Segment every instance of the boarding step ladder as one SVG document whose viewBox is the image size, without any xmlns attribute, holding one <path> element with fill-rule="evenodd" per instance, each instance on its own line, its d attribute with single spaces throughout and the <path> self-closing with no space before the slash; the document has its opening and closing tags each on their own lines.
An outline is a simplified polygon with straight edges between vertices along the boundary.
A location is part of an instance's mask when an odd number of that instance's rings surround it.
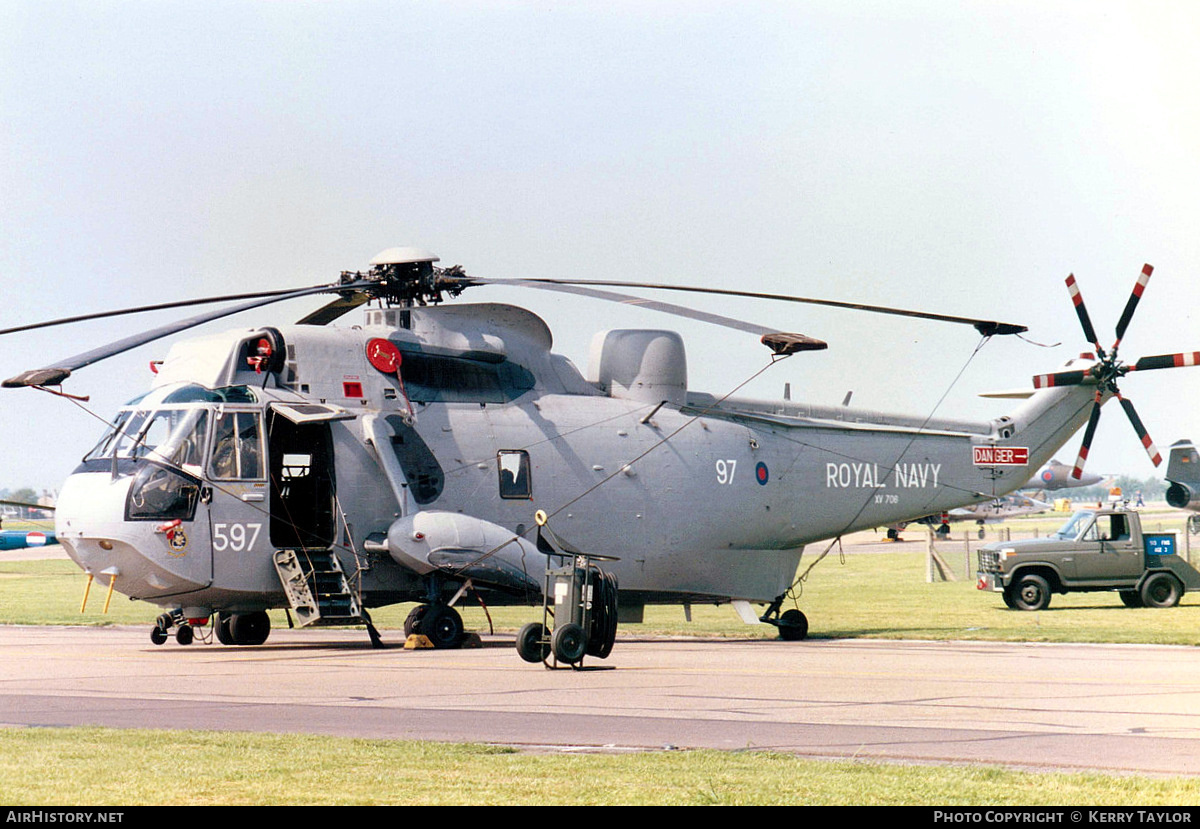
<svg viewBox="0 0 1200 829">
<path fill-rule="evenodd" d="M 347 579 L 337 555 L 331 550 L 307 550 L 284 549 L 274 552 L 274 565 L 299 627 L 314 625 L 351 625 L 366 624 L 370 629 L 370 621 Z"/>
</svg>

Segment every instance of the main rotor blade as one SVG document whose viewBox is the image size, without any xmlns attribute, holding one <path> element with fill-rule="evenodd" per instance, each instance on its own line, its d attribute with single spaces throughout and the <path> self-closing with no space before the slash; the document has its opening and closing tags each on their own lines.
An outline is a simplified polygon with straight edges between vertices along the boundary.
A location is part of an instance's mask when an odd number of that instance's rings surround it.
<svg viewBox="0 0 1200 829">
<path fill-rule="evenodd" d="M 1112 351 L 1116 351 L 1125 333 L 1133 314 L 1153 272 L 1153 267 L 1149 264 L 1145 264 L 1136 282 L 1130 297 L 1117 324 L 1116 331 L 1117 338 Z"/>
<path fill-rule="evenodd" d="M 219 296 L 178 301 L 98 312 L 27 324 L 4 329 L 0 329 L 0 336 L 8 334 L 68 324 L 145 312 L 195 306 L 199 305 L 269 297 L 283 297 L 294 292 L 298 289 L 279 289 L 277 290 Z"/>
<path fill-rule="evenodd" d="M 1157 466 L 1161 464 L 1162 458 L 1137 414 L 1131 401 L 1118 394 L 1118 398 L 1138 437 L 1153 464 Z"/>
<path fill-rule="evenodd" d="M 281 301 L 354 287 L 351 282 L 348 286 L 322 286 L 280 293 L 275 291 L 269 296 L 184 319 L 122 339 L 106 345 L 59 361 L 43 368 L 24 372 L 0 383 L 4 387 L 57 385 L 78 369 L 153 341 L 220 318 Z"/>
<path fill-rule="evenodd" d="M 757 324 L 705 312 L 691 308 L 573 284 L 565 284 L 554 281 L 530 280 L 506 280 L 494 282 L 490 280 L 475 280 L 487 284 L 507 284 L 571 294 L 636 306 L 721 326 L 759 336 L 762 342 L 777 353 L 789 353 L 800 350 L 821 350 L 827 348 L 827 343 L 804 335 L 788 334 Z M 779 339 L 785 337 L 786 341 Z"/>
<path fill-rule="evenodd" d="M 1068 289 L 1078 317 L 1083 328 L 1086 337 L 1096 348 L 1103 359 L 1104 353 L 1091 321 L 1074 275 L 1070 274 L 1066 280 Z"/>
<path fill-rule="evenodd" d="M 1200 352 L 1184 352 L 1180 353 L 1161 355 L 1141 358 L 1128 370 L 1132 371 L 1149 370 L 1200 365 Z"/>
<path fill-rule="evenodd" d="M 516 280 L 472 277 L 465 278 L 471 283 L 500 285 L 507 284 L 529 286 L 540 284 L 634 288 L 675 291 L 762 299 L 828 306 L 884 314 L 971 325 L 984 336 L 1021 333 L 1028 330 L 1026 326 L 1008 323 L 855 303 L 778 294 L 653 283 L 601 280 L 575 280 L 540 278 L 527 278 Z"/>
<path fill-rule="evenodd" d="M 1081 479 L 1083 471 L 1100 416 L 1102 407 L 1102 392 L 1098 390 L 1095 399 L 1093 407 L 1085 432 L 1082 444 L 1074 466 L 1071 473 L 1072 478 Z"/>
<path fill-rule="evenodd" d="M 296 324 L 317 325 L 326 325 L 367 302 L 372 298 L 371 294 L 365 291 L 357 291 L 346 294 L 298 320 Z"/>
</svg>

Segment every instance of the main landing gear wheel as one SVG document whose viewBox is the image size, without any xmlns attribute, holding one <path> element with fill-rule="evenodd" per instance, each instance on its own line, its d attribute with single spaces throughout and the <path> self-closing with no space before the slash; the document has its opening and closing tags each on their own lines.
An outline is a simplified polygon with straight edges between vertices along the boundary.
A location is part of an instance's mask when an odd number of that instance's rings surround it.
<svg viewBox="0 0 1200 829">
<path fill-rule="evenodd" d="M 412 609 L 406 618 L 403 628 L 405 637 L 411 636 L 415 633 L 419 633 L 422 620 L 429 609 L 429 605 L 422 604 L 417 606 Z"/>
<path fill-rule="evenodd" d="M 464 627 L 461 617 L 454 608 L 444 605 L 429 606 L 415 630 L 426 637 L 437 649 L 456 648 L 461 644 L 464 636 Z"/>
<path fill-rule="evenodd" d="M 217 613 L 214 623 L 214 629 L 216 637 L 219 643 L 231 646 L 236 644 L 233 638 L 230 628 L 230 622 L 233 614 L 221 611 Z"/>
<path fill-rule="evenodd" d="M 799 641 L 807 638 L 808 628 L 808 622 L 806 616 L 800 610 L 792 608 L 782 613 L 779 618 L 777 624 L 780 638 L 785 641 Z"/>
<path fill-rule="evenodd" d="M 230 614 L 227 624 L 231 644 L 246 646 L 255 646 L 263 644 L 268 638 L 270 630 L 270 620 L 266 611 L 253 611 L 255 612 Z M 218 622 L 218 631 L 221 626 Z"/>
<path fill-rule="evenodd" d="M 544 624 L 537 622 L 531 622 L 522 627 L 517 635 L 516 646 L 519 656 L 525 661 L 532 663 L 544 662 L 548 657 L 552 649 L 547 639 L 547 629 Z"/>
</svg>

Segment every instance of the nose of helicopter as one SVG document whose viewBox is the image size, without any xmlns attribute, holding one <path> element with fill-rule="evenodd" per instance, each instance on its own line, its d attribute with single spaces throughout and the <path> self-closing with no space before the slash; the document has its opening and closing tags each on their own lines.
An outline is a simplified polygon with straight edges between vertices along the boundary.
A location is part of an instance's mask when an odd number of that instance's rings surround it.
<svg viewBox="0 0 1200 829">
<path fill-rule="evenodd" d="M 171 536 L 176 528 L 165 526 L 163 521 L 128 521 L 126 505 L 133 480 L 132 475 L 116 476 L 99 472 L 77 472 L 68 477 L 59 495 L 56 512 L 56 534 L 64 549 L 84 572 L 114 586 L 116 591 L 134 598 L 145 599 L 197 589 L 205 584 L 210 566 L 196 567 L 194 551 L 174 549 Z M 186 528 L 177 528 L 181 537 L 185 537 Z M 194 574 L 198 568 L 202 577 L 198 580 Z"/>
</svg>

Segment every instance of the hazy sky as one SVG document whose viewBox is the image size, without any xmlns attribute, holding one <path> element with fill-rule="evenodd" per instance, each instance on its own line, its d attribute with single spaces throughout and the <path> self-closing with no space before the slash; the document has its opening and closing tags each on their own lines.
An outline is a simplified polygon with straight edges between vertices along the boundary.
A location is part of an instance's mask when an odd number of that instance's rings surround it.
<svg viewBox="0 0 1200 829">
<path fill-rule="evenodd" d="M 1011 404 L 976 398 L 978 392 L 1020 387 L 1086 347 L 1062 280 L 1074 271 L 1105 345 L 1144 261 L 1157 269 L 1121 350 L 1126 357 L 1199 349 L 1200 193 L 1200 5 L 1190 2 L 569 2 L 148 2 L 5 0 L 0 5 L 0 255 L 4 286 L 0 328 L 40 319 L 233 291 L 307 286 L 332 281 L 388 246 L 414 243 L 477 275 L 643 279 L 818 296 L 1022 322 L 1042 347 L 1010 338 L 989 342 L 955 383 L 980 338 L 969 328 L 743 300 L 697 301 L 701 308 L 827 339 L 830 351 L 793 357 L 768 371 L 746 393 L 778 398 L 786 381 L 797 399 L 836 404 L 852 389 L 855 405 L 920 414 L 955 416 L 992 417 Z M 525 304 L 548 319 L 560 350 L 584 368 L 592 331 L 606 327 L 672 327 L 686 335 L 692 388 L 722 394 L 763 366 L 768 355 L 752 338 L 696 323 L 549 294 L 486 288 L 468 297 Z M 0 392 L 0 486 L 56 488 L 101 432 L 101 422 L 69 402 L 30 389 Z M 1129 376 L 1122 385 L 1162 450 L 1181 437 L 1200 439 L 1200 368 Z M 172 318 L 170 312 L 9 336 L 0 341 L 0 376 L 40 366 Z M 149 385 L 148 361 L 166 355 L 165 341 L 81 371 L 67 385 L 104 418 Z M 1154 472 L 1118 406 L 1107 406 L 1088 468 L 1146 476 Z M 219 328 L 291 322 L 325 300 L 308 300 L 215 324 Z M 1058 456 L 1073 461 L 1078 436 Z"/>
</svg>

